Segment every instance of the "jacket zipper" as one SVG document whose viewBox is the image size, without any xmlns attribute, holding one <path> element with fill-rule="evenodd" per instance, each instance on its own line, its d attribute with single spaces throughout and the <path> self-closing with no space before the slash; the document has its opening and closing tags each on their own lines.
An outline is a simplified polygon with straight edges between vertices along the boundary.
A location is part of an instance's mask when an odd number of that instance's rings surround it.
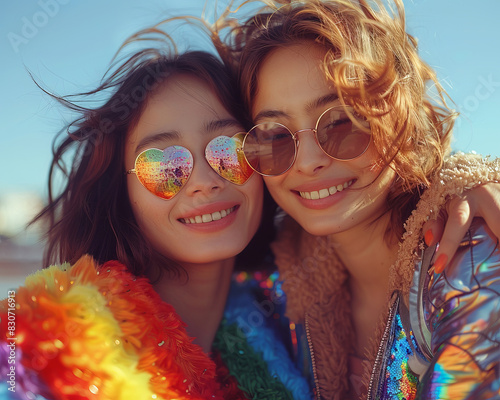
<svg viewBox="0 0 500 400">
<path fill-rule="evenodd" d="M 373 392 L 375 384 L 375 378 L 377 377 L 377 387 L 379 383 L 380 371 L 383 361 L 383 357 L 387 346 L 387 342 L 391 327 L 394 316 L 399 303 L 399 297 L 397 297 L 390 309 L 383 335 L 380 343 L 378 349 L 377 354 L 371 374 L 368 389 L 367 400 L 374 400 Z"/>
<path fill-rule="evenodd" d="M 317 372 L 314 352 L 311 337 L 309 325 L 308 314 L 307 312 L 305 315 L 305 324 L 306 334 L 308 345 L 308 346 L 310 353 L 311 361 L 313 372 L 314 381 L 316 392 L 316 396 L 315 396 L 317 400 L 321 400 L 319 381 L 317 374 Z"/>
</svg>

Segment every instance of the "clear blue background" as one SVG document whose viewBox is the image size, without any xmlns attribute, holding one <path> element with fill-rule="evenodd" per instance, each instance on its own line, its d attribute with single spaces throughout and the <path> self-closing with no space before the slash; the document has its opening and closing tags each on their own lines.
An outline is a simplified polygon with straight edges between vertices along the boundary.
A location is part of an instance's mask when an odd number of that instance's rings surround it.
<svg viewBox="0 0 500 400">
<path fill-rule="evenodd" d="M 75 93 L 94 88 L 99 82 L 116 50 L 128 36 L 167 17 L 180 14 L 191 14 L 200 16 L 203 8 L 212 13 L 215 8 L 215 0 L 108 0 L 104 1 L 92 0 L 42 0 L 38 1 L 3 1 L 0 7 L 0 54 L 1 58 L 0 127 L 0 194 L 34 191 L 44 194 L 51 155 L 51 143 L 55 134 L 70 117 L 66 111 L 37 88 L 27 73 L 28 68 L 39 83 L 59 95 Z M 418 38 L 422 57 L 436 69 L 439 79 L 456 103 L 455 108 L 463 113 L 455 132 L 454 150 L 500 156 L 500 143 L 498 121 L 500 113 L 500 21 L 500 0 L 480 0 L 473 2 L 461 0 L 405 0 L 408 31 Z M 13 35 L 26 36 L 26 42 L 12 46 Z M 38 24 L 35 31 L 27 32 L 26 21 Z M 217 7 L 222 9 L 226 3 L 219 1 Z"/>
</svg>

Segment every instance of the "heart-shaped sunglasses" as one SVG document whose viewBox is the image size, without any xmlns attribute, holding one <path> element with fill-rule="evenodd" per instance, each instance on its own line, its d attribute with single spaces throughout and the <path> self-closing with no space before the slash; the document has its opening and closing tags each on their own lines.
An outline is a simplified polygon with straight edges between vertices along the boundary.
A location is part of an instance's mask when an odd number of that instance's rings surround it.
<svg viewBox="0 0 500 400">
<path fill-rule="evenodd" d="M 134 168 L 127 171 L 127 174 L 135 174 L 142 185 L 154 195 L 167 200 L 173 198 L 187 182 L 192 172 L 194 164 L 193 156 L 187 148 L 174 145 L 161 150 L 154 148 L 148 149 L 140 153 L 135 160 Z M 253 172 L 252 168 L 248 164 L 241 149 L 245 133 L 238 133 L 232 137 L 224 136 L 219 136 L 210 141 L 205 148 L 205 158 L 212 169 L 225 180 L 238 185 L 242 185 L 249 179 Z"/>
</svg>

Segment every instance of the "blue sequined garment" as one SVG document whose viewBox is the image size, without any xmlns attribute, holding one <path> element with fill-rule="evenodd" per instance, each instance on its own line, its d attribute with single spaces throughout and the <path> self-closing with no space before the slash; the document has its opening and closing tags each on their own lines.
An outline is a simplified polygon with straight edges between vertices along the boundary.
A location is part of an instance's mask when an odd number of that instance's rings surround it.
<svg viewBox="0 0 500 400">
<path fill-rule="evenodd" d="M 385 375 L 382 380 L 381 385 L 381 394 L 379 398 L 382 400 L 400 400 L 404 399 L 409 400 L 415 398 L 418 379 L 413 373 L 409 367 L 409 359 L 415 355 L 415 348 L 416 344 L 412 336 L 408 337 L 408 333 L 404 330 L 399 312 L 397 312 L 392 322 L 391 333 L 392 343 L 388 347 L 388 351 L 384 359 L 386 364 L 383 368 Z M 413 348 L 410 344 L 410 339 L 413 343 Z"/>
<path fill-rule="evenodd" d="M 269 274 L 257 272 L 252 274 L 242 272 L 235 275 L 229 294 L 224 313 L 223 325 L 235 325 L 237 334 L 232 338 L 235 345 L 244 339 L 264 362 L 263 367 L 267 369 L 273 378 L 281 382 L 295 400 L 311 399 L 311 392 L 306 379 L 301 375 L 300 370 L 296 367 L 292 357 L 293 338 L 290 334 L 289 321 L 284 315 L 285 305 L 285 296 L 276 272 Z M 246 365 L 244 376 L 236 376 L 238 382 L 253 380 L 251 373 L 252 365 Z M 264 394 L 254 393 L 255 398 L 288 398 L 282 393 L 268 393 Z M 236 360 L 237 363 L 245 362 L 245 355 L 241 353 L 240 361 Z M 231 346 L 231 339 L 224 344 Z M 230 351 L 234 359 L 235 351 Z M 254 386 L 255 382 L 250 382 L 249 386 Z"/>
</svg>

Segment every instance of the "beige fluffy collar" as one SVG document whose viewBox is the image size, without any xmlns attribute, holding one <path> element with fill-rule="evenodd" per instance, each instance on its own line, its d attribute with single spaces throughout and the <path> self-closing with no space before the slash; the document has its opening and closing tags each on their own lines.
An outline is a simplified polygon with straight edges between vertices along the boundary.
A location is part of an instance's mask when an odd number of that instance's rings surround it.
<svg viewBox="0 0 500 400">
<path fill-rule="evenodd" d="M 353 332 L 351 319 L 350 296 L 348 285 L 348 273 L 338 258 L 331 243 L 327 237 L 316 237 L 309 234 L 290 218 L 285 218 L 279 240 L 272 245 L 283 284 L 283 289 L 287 295 L 287 316 L 294 322 L 303 323 L 307 312 L 322 398 L 328 399 L 345 399 L 349 390 L 348 379 L 348 355 L 352 347 Z M 422 238 L 422 225 L 430 218 L 435 218 L 443 205 L 451 196 L 460 194 L 465 190 L 484 183 L 500 181 L 500 164 L 498 160 L 490 161 L 475 155 L 460 154 L 449 157 L 438 176 L 433 179 L 434 184 L 424 192 L 416 208 L 405 224 L 405 232 L 402 238 L 396 263 L 390 269 L 388 297 L 389 310 L 393 293 L 398 290 L 402 298 L 406 302 L 412 280 L 415 262 L 417 262 Z M 383 315 L 378 326 L 374 328 L 374 336 L 373 345 L 367 355 L 368 360 L 374 360 L 385 324 L 386 315 Z M 366 386 L 372 369 L 371 363 L 367 363 L 364 379 Z"/>
</svg>

